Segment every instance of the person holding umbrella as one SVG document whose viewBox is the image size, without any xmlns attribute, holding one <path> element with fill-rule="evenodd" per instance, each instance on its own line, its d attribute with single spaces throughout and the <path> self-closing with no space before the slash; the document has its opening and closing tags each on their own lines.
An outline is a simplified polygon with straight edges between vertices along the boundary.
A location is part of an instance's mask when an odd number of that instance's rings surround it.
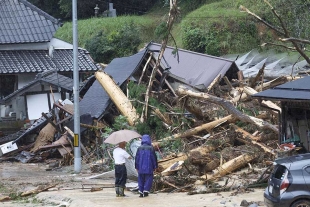
<svg viewBox="0 0 310 207">
<path fill-rule="evenodd" d="M 138 173 L 138 184 L 140 197 L 147 197 L 149 193 L 152 186 L 153 180 L 154 171 L 158 168 L 157 157 L 155 153 L 155 151 L 151 143 L 151 139 L 149 135 L 146 134 L 142 136 L 141 145 L 138 149 L 136 153 L 135 160 L 135 167 Z"/>
<path fill-rule="evenodd" d="M 127 178 L 127 173 L 126 164 L 125 166 L 126 159 L 132 159 L 132 158 L 125 150 L 126 143 L 135 138 L 140 138 L 141 136 L 140 134 L 135 131 L 131 130 L 123 129 L 124 130 L 119 130 L 114 132 L 107 137 L 108 138 L 104 140 L 104 143 L 118 145 L 113 151 L 113 155 L 115 166 L 115 186 L 116 196 L 119 197 L 123 197 L 125 196 L 124 191 Z"/>
<path fill-rule="evenodd" d="M 125 151 L 125 147 L 127 142 L 123 141 L 124 142 L 120 142 L 117 147 L 113 150 L 113 156 L 115 164 L 115 187 L 116 197 L 123 197 L 125 196 L 124 191 L 127 178 L 127 170 L 125 165 L 126 159 L 132 159 L 132 157 Z"/>
</svg>

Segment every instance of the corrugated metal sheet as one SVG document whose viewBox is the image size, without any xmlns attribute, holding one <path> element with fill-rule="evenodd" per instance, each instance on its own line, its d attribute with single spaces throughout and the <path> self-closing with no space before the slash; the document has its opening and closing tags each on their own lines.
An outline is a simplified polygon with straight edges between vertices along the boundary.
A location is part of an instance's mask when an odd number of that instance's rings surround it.
<svg viewBox="0 0 310 207">
<path fill-rule="evenodd" d="M 61 25 L 59 21 L 38 8 L 31 4 L 25 0 L 1 0 L 0 3 L 0 44 L 25 43 L 43 42 L 47 42 L 51 40 L 57 29 Z"/>
<path fill-rule="evenodd" d="M 80 115 L 86 114 L 90 114 L 92 118 L 100 119 L 104 114 L 106 109 L 111 102 L 110 98 L 106 92 L 97 80 L 96 80 L 92 86 L 89 89 L 82 100 L 80 102 Z M 119 86 L 123 84 L 134 72 L 138 67 L 145 56 L 146 50 L 143 50 L 138 53 L 132 56 L 120 58 L 113 59 L 111 63 L 106 67 L 104 71 L 111 76 L 114 80 Z"/>
<path fill-rule="evenodd" d="M 309 101 L 310 99 L 310 76 L 308 76 L 303 78 L 290 82 L 280 85 L 272 89 L 269 89 L 252 95 L 253 98 L 259 98 L 268 99 L 283 100 L 285 99 L 294 101 Z"/>
<path fill-rule="evenodd" d="M 234 78 L 237 78 L 237 74 L 236 74 L 239 69 L 233 61 L 226 59 L 208 55 L 181 49 L 178 49 L 179 57 L 179 63 L 177 57 L 173 54 L 174 48 L 167 46 L 164 53 L 164 58 L 161 63 L 167 68 L 171 67 L 170 73 L 183 79 L 187 83 L 194 86 L 203 85 L 207 88 L 213 80 L 221 73 L 221 77 L 225 76 L 226 72 L 230 70 L 234 71 L 231 74 L 235 75 Z M 150 43 L 147 47 L 150 51 L 159 51 L 161 47 L 161 44 L 154 43 Z M 155 53 L 158 55 L 158 52 Z"/>
<path fill-rule="evenodd" d="M 35 73 L 53 69 L 57 69 L 58 71 L 65 72 L 73 71 L 73 49 L 55 49 L 53 53 L 53 57 L 49 56 L 49 50 L 9 50 L 11 51 L 0 50 L 0 74 L 6 74 L 29 73 L 33 72 Z M 94 63 L 89 55 L 89 52 L 83 49 L 78 49 L 78 61 L 79 71 L 95 71 L 101 68 L 99 65 Z"/>
</svg>

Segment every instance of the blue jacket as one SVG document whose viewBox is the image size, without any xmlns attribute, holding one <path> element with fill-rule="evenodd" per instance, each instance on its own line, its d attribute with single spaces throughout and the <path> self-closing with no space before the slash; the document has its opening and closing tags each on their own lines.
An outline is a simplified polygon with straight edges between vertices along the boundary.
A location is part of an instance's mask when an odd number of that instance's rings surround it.
<svg viewBox="0 0 310 207">
<path fill-rule="evenodd" d="M 157 167 L 158 169 L 157 157 L 155 153 L 155 151 L 152 145 L 151 144 L 151 139 L 149 135 L 146 134 L 142 136 L 142 140 L 141 145 L 138 149 L 136 154 L 135 161 L 135 167 L 138 171 L 139 174 L 153 174 L 153 172 Z"/>
</svg>

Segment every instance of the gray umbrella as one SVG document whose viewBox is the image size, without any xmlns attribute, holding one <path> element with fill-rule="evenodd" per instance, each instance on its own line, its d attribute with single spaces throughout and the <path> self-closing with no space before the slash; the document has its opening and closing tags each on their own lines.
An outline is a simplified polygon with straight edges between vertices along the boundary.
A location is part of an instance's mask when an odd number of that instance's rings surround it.
<svg viewBox="0 0 310 207">
<path fill-rule="evenodd" d="M 140 138 L 141 136 L 140 134 L 135 131 L 131 130 L 128 130 L 124 129 L 126 130 L 121 130 L 113 132 L 104 142 L 105 143 L 113 144 L 117 144 L 124 141 L 127 142 L 135 138 Z"/>
</svg>

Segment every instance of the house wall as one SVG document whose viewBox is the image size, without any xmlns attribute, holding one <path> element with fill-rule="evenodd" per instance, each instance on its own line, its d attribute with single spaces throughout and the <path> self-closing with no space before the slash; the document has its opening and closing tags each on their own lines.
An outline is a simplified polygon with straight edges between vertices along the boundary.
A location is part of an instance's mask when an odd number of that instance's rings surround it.
<svg viewBox="0 0 310 207">
<path fill-rule="evenodd" d="M 36 73 L 31 73 L 33 74 L 20 74 L 16 75 L 18 76 L 18 89 L 22 88 L 23 87 L 35 79 Z"/>
<path fill-rule="evenodd" d="M 5 115 L 5 109 L 6 109 L 5 105 L 0 105 L 0 117 L 4 117 Z"/>
<path fill-rule="evenodd" d="M 19 119 L 23 120 L 24 119 L 28 116 L 28 117 L 31 121 L 40 117 L 42 112 L 48 112 L 49 108 L 47 103 L 48 101 L 46 93 L 50 92 L 50 88 L 48 84 L 44 84 L 44 91 L 42 91 L 42 86 L 40 85 L 36 85 L 31 88 L 27 90 L 27 93 L 41 93 L 39 94 L 32 95 L 28 95 L 25 97 L 30 97 L 30 101 L 31 105 L 28 105 L 28 99 L 26 104 L 24 96 L 19 96 L 15 98 L 11 101 L 11 103 L 6 106 L 2 106 L 1 111 L 1 117 L 3 117 L 9 112 L 15 112 L 16 114 L 16 118 Z M 36 74 L 32 73 L 34 74 L 21 74 L 17 75 L 18 77 L 18 89 L 22 88 L 30 82 L 34 80 L 36 75 Z M 61 96 L 60 93 L 54 93 L 55 100 L 59 100 Z M 51 99 L 51 104 L 53 104 L 53 99 L 51 96 L 50 101 Z M 11 108 L 9 107 L 12 106 Z M 27 110 L 28 107 L 28 112 Z M 31 114 L 34 113 L 33 115 Z M 39 117 L 38 116 L 39 113 Z"/>
<path fill-rule="evenodd" d="M 47 94 L 36 94 L 34 95 L 27 95 L 26 97 L 27 101 L 28 115 L 29 120 L 33 121 L 41 117 L 42 116 L 42 112 L 45 113 L 49 112 L 49 108 L 48 103 Z M 60 99 L 61 97 L 60 93 L 54 93 L 53 96 L 54 94 L 55 101 Z M 53 98 L 51 94 L 50 93 L 51 106 L 50 106 L 52 109 L 53 105 Z"/>
</svg>

